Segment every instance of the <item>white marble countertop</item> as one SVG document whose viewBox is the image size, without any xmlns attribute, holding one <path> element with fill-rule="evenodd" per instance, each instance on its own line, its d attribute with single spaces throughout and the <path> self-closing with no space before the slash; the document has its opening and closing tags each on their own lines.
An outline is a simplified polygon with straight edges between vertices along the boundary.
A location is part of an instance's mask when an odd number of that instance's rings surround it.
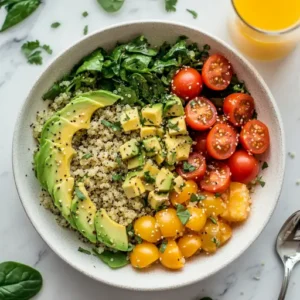
<svg viewBox="0 0 300 300">
<path fill-rule="evenodd" d="M 300 207 L 300 186 L 295 185 L 300 176 L 300 140 L 299 136 L 300 124 L 300 47 L 284 60 L 268 63 L 252 61 L 271 89 L 279 106 L 284 122 L 288 151 L 296 153 L 294 160 L 287 155 L 287 166 L 284 184 L 279 203 L 270 222 L 256 242 L 237 260 L 217 274 L 202 282 L 181 289 L 163 292 L 148 293 L 119 290 L 91 280 L 70 267 L 54 254 L 36 232 L 27 217 L 18 198 L 13 179 L 11 159 L 11 150 L 13 131 L 17 114 L 29 90 L 49 62 L 60 52 L 82 36 L 84 26 L 88 24 L 90 32 L 111 24 L 128 20 L 159 19 L 178 21 L 198 27 L 217 36 L 230 43 L 226 23 L 230 2 L 229 0 L 179 0 L 176 13 L 168 13 L 164 11 L 162 0 L 126 0 L 121 12 L 114 14 L 107 14 L 100 8 L 95 0 L 45 0 L 36 13 L 22 24 L 0 35 L 0 134 L 1 138 L 0 149 L 0 189 L 1 193 L 0 226 L 0 261 L 15 260 L 34 266 L 44 275 L 44 287 L 36 299 L 50 300 L 55 299 L 63 300 L 114 299 L 145 299 L 196 300 L 208 295 L 215 300 L 273 300 L 277 299 L 282 277 L 282 268 L 274 250 L 275 238 L 279 229 L 286 218 Z M 26 63 L 25 59 L 20 52 L 20 48 L 24 41 L 36 39 L 51 46 L 54 51 L 52 56 L 46 56 L 42 66 L 33 66 Z M 300 290 L 300 265 L 293 274 L 287 300 L 299 300 Z M 186 11 L 186 7 L 198 11 L 198 17 L 195 21 Z M 51 29 L 50 25 L 57 20 L 63 24 L 57 29 Z M 83 11 L 89 11 L 89 16 L 85 19 L 81 15 Z M 4 12 L 0 12 L 0 20 Z"/>
</svg>

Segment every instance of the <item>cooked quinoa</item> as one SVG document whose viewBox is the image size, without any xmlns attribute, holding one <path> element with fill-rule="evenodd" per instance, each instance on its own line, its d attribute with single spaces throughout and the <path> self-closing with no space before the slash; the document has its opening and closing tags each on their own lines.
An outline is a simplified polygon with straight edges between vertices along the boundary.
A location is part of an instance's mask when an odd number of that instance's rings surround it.
<svg viewBox="0 0 300 300">
<path fill-rule="evenodd" d="M 84 183 L 91 199 L 97 207 L 97 209 L 104 208 L 112 219 L 122 225 L 128 225 L 136 218 L 147 214 L 151 214 L 151 208 L 144 206 L 144 199 L 139 197 L 133 199 L 129 199 L 125 196 L 121 181 L 113 181 L 113 175 L 122 175 L 128 172 L 127 167 L 118 156 L 118 152 L 121 145 L 133 138 L 140 140 L 139 133 L 135 132 L 128 133 L 115 131 L 100 122 L 104 120 L 114 123 L 119 121 L 121 112 L 126 108 L 124 105 L 114 105 L 99 110 L 92 116 L 90 128 L 87 130 L 81 130 L 76 133 L 73 138 L 73 148 L 77 151 L 71 163 L 71 174 L 75 179 L 76 182 L 80 181 Z M 63 93 L 48 105 L 48 109 L 37 113 L 37 117 L 33 129 L 35 138 L 39 137 L 43 126 L 46 120 L 63 107 L 71 100 L 71 94 Z M 68 222 L 61 216 L 58 209 L 54 206 L 53 201 L 48 193 L 44 191 L 41 194 L 41 202 L 44 207 L 52 211 L 57 217 L 59 224 L 63 226 L 68 226 Z"/>
</svg>

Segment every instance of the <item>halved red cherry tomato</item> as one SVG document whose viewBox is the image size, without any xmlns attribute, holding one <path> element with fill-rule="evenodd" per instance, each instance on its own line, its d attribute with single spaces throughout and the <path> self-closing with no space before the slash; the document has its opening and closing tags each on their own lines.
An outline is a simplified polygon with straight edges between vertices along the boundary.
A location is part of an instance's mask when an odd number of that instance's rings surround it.
<svg viewBox="0 0 300 300">
<path fill-rule="evenodd" d="M 255 179 L 259 172 L 259 164 L 257 160 L 254 156 L 249 154 L 247 151 L 243 150 L 238 150 L 230 157 L 228 163 L 232 176 L 232 180 L 235 181 L 246 184 L 250 183 L 251 181 Z"/>
<path fill-rule="evenodd" d="M 206 144 L 208 132 L 206 131 L 207 132 L 202 132 L 196 135 L 196 138 L 195 136 L 194 140 L 196 144 L 193 147 L 194 151 L 196 151 L 205 156 L 207 155 L 207 148 Z"/>
<path fill-rule="evenodd" d="M 212 161 L 207 165 L 207 169 L 206 173 L 204 177 L 200 182 L 200 185 L 203 190 L 214 193 L 221 193 L 225 191 L 229 187 L 230 183 L 230 170 L 228 166 L 224 163 L 216 161 Z"/>
<path fill-rule="evenodd" d="M 203 66 L 202 73 L 202 78 L 205 85 L 209 88 L 213 90 L 217 90 L 218 91 L 226 89 L 230 83 L 232 77 L 233 71 L 232 67 L 228 60 L 223 56 L 218 54 L 214 54 L 209 57 L 206 61 Z"/>
<path fill-rule="evenodd" d="M 270 143 L 270 140 L 269 131 L 266 125 L 260 121 L 256 120 L 249 120 L 245 125 L 242 130 L 240 134 L 240 141 L 244 148 L 254 154 L 261 154 L 265 152 L 268 148 Z"/>
<path fill-rule="evenodd" d="M 172 92 L 174 93 L 185 100 L 189 100 L 198 96 L 202 90 L 203 87 L 201 74 L 195 69 L 189 67 L 185 67 L 179 71 L 174 77 L 172 83 Z"/>
<path fill-rule="evenodd" d="M 187 162 L 189 166 L 193 168 L 193 170 L 192 171 L 188 171 L 184 169 L 185 164 L 184 163 L 179 165 L 176 169 L 176 171 L 179 175 L 188 180 L 193 179 L 198 179 L 203 177 L 205 173 L 206 169 L 206 162 L 204 156 L 199 153 L 193 152 L 195 153 L 191 153 L 189 157 Z"/>
<path fill-rule="evenodd" d="M 194 99 L 190 101 L 189 101 L 185 108 L 186 120 L 187 124 L 192 128 L 196 130 L 206 130 L 213 126 L 216 121 L 217 113 L 217 112 L 216 108 L 212 102 L 207 99 L 203 97 L 198 97 Z"/>
<path fill-rule="evenodd" d="M 252 118 L 254 111 L 254 100 L 250 95 L 241 93 L 235 93 L 226 97 L 224 101 L 223 108 L 224 113 L 228 118 L 229 121 L 234 125 L 240 127 Z"/>
<path fill-rule="evenodd" d="M 216 159 L 223 160 L 228 158 L 235 152 L 238 141 L 237 134 L 234 129 L 230 126 L 226 124 L 216 124 L 209 133 L 207 137 L 207 150 L 209 155 Z"/>
</svg>

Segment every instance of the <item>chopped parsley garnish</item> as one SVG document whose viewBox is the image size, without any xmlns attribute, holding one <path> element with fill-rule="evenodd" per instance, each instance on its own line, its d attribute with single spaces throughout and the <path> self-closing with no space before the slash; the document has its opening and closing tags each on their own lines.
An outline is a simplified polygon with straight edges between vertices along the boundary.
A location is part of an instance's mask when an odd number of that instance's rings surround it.
<svg viewBox="0 0 300 300">
<path fill-rule="evenodd" d="M 87 17 L 88 16 L 88 12 L 86 11 L 85 10 L 82 14 L 83 17 Z"/>
<path fill-rule="evenodd" d="M 197 12 L 193 10 L 187 9 L 186 8 L 187 12 L 188 12 L 192 15 L 195 20 L 198 16 Z"/>
<path fill-rule="evenodd" d="M 176 10 L 176 8 L 177 0 L 165 0 L 165 8 L 167 12 L 175 12 Z"/>
<path fill-rule="evenodd" d="M 256 183 L 260 184 L 261 187 L 264 187 L 266 183 L 264 183 L 266 182 L 262 180 L 262 176 L 260 176 L 256 178 L 255 183 L 258 184 Z"/>
<path fill-rule="evenodd" d="M 266 169 L 267 167 L 268 169 L 268 163 L 266 162 L 264 162 L 262 166 L 262 170 Z"/>
<path fill-rule="evenodd" d="M 168 242 L 167 240 L 163 240 L 160 246 L 159 251 L 162 253 L 164 253 L 166 249 Z"/>
<path fill-rule="evenodd" d="M 39 41 L 37 40 L 35 41 L 29 41 L 23 44 L 21 48 L 21 49 L 23 53 L 27 59 L 27 62 L 31 64 L 41 65 L 43 61 L 43 59 L 41 55 L 43 50 L 49 54 L 52 54 L 52 50 L 49 45 L 41 45 Z"/>
<path fill-rule="evenodd" d="M 206 196 L 205 195 L 193 194 L 192 194 L 190 198 L 190 201 L 193 202 L 198 202 L 202 201 L 206 199 Z"/>
<path fill-rule="evenodd" d="M 130 243 L 128 243 L 128 245 L 127 252 L 131 252 L 135 247 L 136 246 Z"/>
<path fill-rule="evenodd" d="M 84 35 L 87 35 L 88 33 L 88 25 L 85 25 L 83 32 Z"/>
<path fill-rule="evenodd" d="M 86 196 L 78 189 L 80 188 L 76 188 L 75 191 L 76 196 L 81 200 L 85 200 L 86 198 Z"/>
<path fill-rule="evenodd" d="M 220 241 L 215 237 L 213 237 L 212 240 L 212 242 L 216 244 L 217 247 L 221 246 L 220 245 Z"/>
<path fill-rule="evenodd" d="M 222 194 L 220 193 L 215 193 L 215 197 L 219 198 L 219 196 L 220 198 Z"/>
<path fill-rule="evenodd" d="M 192 172 L 196 170 L 196 167 L 190 164 L 186 161 L 184 161 L 183 166 L 183 170 L 185 173 Z"/>
<path fill-rule="evenodd" d="M 149 171 L 145 171 L 147 172 L 144 172 L 144 179 L 146 183 L 151 183 L 149 184 L 155 183 L 155 178 L 152 176 L 151 175 Z"/>
<path fill-rule="evenodd" d="M 209 218 L 213 224 L 217 224 L 217 221 L 214 217 L 210 216 Z"/>
<path fill-rule="evenodd" d="M 131 119 L 130 118 L 125 112 L 125 119 L 123 120 L 127 121 Z"/>
<path fill-rule="evenodd" d="M 193 99 L 191 102 L 190 100 L 190 105 L 192 109 L 195 107 L 196 103 Z"/>
<path fill-rule="evenodd" d="M 143 241 L 141 237 L 137 235 L 135 235 L 135 238 L 138 244 L 141 244 Z"/>
<path fill-rule="evenodd" d="M 122 161 L 120 157 L 116 157 L 116 161 L 119 166 L 121 165 Z"/>
<path fill-rule="evenodd" d="M 91 153 L 87 153 L 82 156 L 83 159 L 87 159 L 93 156 L 92 155 Z"/>
<path fill-rule="evenodd" d="M 169 120 L 167 124 L 168 128 L 173 129 L 171 130 L 179 131 L 180 130 L 178 126 L 178 121 L 177 123 L 173 123 Z"/>
<path fill-rule="evenodd" d="M 58 28 L 61 24 L 60 22 L 55 22 L 51 24 L 51 28 L 55 28 L 54 29 Z"/>
<path fill-rule="evenodd" d="M 116 182 L 119 181 L 121 181 L 123 177 L 121 174 L 113 174 L 112 176 L 112 180 Z"/>
<path fill-rule="evenodd" d="M 78 250 L 79 252 L 89 255 L 91 255 L 91 251 L 85 249 L 81 247 L 79 247 Z"/>
<path fill-rule="evenodd" d="M 107 127 L 112 129 L 114 131 L 119 131 L 121 130 L 121 126 L 120 122 L 118 122 L 112 123 L 106 120 L 101 120 L 101 124 L 102 124 Z"/>
<path fill-rule="evenodd" d="M 180 204 L 179 203 L 176 207 L 176 213 L 182 224 L 185 225 L 189 220 L 191 216 L 190 212 L 182 205 Z"/>
</svg>

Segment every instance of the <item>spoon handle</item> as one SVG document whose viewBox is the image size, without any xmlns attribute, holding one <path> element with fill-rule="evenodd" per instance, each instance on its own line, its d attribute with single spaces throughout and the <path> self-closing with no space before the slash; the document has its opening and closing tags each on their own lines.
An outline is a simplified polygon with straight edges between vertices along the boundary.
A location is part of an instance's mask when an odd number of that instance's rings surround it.
<svg viewBox="0 0 300 300">
<path fill-rule="evenodd" d="M 287 290 L 290 278 L 292 270 L 293 270 L 294 265 L 293 261 L 289 259 L 288 261 L 287 259 L 284 265 L 284 276 L 282 285 L 280 293 L 278 300 L 284 300 L 286 295 Z"/>
</svg>

